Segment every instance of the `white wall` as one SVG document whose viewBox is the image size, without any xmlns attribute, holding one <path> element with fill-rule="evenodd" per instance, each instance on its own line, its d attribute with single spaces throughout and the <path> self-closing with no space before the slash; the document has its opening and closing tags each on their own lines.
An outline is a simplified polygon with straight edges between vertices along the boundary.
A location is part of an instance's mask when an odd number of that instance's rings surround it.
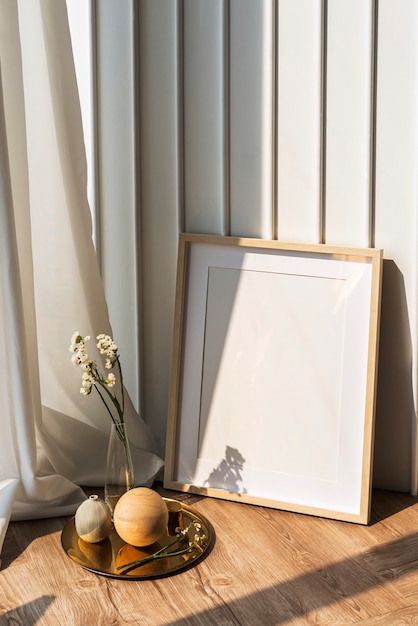
<svg viewBox="0 0 418 626">
<path fill-rule="evenodd" d="M 174 299 L 177 239 L 179 230 L 385 248 L 375 456 L 375 486 L 416 491 L 417 286 L 418 216 L 418 3 L 413 0 L 252 0 L 124 0 L 117 21 L 112 1 L 99 0 L 98 44 L 99 84 L 109 86 L 100 93 L 99 111 L 107 111 L 106 121 L 101 116 L 98 179 L 102 192 L 100 214 L 105 226 L 100 247 L 115 336 L 120 335 L 133 365 L 130 391 L 159 438 L 165 436 Z M 123 283 L 107 267 L 111 258 L 123 269 Z M 106 166 L 116 145 L 119 167 Z M 119 233 L 115 245 L 108 229 Z M 126 168 L 130 175 L 126 194 Z"/>
</svg>

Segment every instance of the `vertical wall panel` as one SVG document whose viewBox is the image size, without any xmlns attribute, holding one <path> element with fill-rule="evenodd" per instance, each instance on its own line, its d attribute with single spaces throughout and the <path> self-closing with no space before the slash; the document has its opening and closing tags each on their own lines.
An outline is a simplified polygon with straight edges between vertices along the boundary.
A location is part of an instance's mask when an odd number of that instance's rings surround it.
<svg viewBox="0 0 418 626">
<path fill-rule="evenodd" d="M 184 7 L 184 150 L 184 170 L 185 230 L 189 232 L 202 232 L 220 234 L 226 234 L 227 202 L 227 131 L 226 59 L 225 40 L 227 24 L 225 4 L 223 0 L 184 0 Z"/>
<path fill-rule="evenodd" d="M 278 79 L 277 166 L 277 235 L 280 240 L 311 242 L 320 242 L 321 222 L 320 218 L 321 180 L 321 146 L 322 124 L 321 115 L 322 43 L 322 0 L 278 0 Z"/>
<path fill-rule="evenodd" d="M 246 236 L 315 241 L 322 235 L 327 243 L 383 247 L 385 251 L 375 453 L 375 484 L 381 487 L 416 491 L 416 405 L 418 330 L 418 22 L 418 2 L 412 0 L 148 0 L 140 0 L 139 9 L 139 130 L 140 168 L 138 174 L 140 193 L 139 217 L 124 193 L 104 216 L 107 241 L 105 266 L 112 277 L 111 260 L 118 256 L 116 267 L 127 267 L 126 280 L 106 278 L 113 320 L 129 334 L 133 315 L 143 320 L 143 344 L 139 347 L 145 373 L 141 395 L 145 418 L 159 437 L 165 437 L 178 232 L 183 229 Z M 131 97 L 128 77 L 116 74 L 123 64 L 112 52 L 120 36 L 117 15 L 113 25 L 104 31 L 102 45 L 117 89 L 122 131 L 130 109 L 125 100 Z M 142 307 L 138 315 L 131 285 L 142 278 Z M 130 139 L 122 132 L 120 144 L 126 147 L 124 155 L 133 158 Z M 113 132 L 111 117 L 102 121 L 101 132 Z M 141 232 L 133 247 L 130 229 L 137 229 L 140 220 Z M 107 175 L 119 181 L 119 163 L 114 172 L 107 166 Z M 119 41 L 128 56 L 132 53 L 131 46 Z M 103 188 L 108 206 L 113 196 Z M 128 75 L 132 70 L 129 60 L 123 69 Z M 105 156 L 110 164 L 113 156 L 107 148 Z M 373 71 L 377 51 L 377 80 Z M 137 264 L 142 271 L 135 277 Z"/>
<path fill-rule="evenodd" d="M 375 244 L 385 250 L 382 314 L 381 353 L 379 373 L 378 406 L 376 428 L 376 476 L 380 484 L 392 488 L 408 488 L 412 458 L 412 491 L 416 490 L 416 420 L 418 324 L 417 308 L 418 272 L 417 257 L 418 245 L 418 3 L 414 0 L 382 0 L 379 4 L 376 139 L 376 213 Z"/>
<path fill-rule="evenodd" d="M 143 417 L 153 428 L 158 437 L 165 438 L 170 364 L 170 355 L 173 319 L 178 232 L 182 227 L 182 194 L 181 125 L 182 114 L 179 108 L 181 84 L 181 69 L 179 65 L 179 53 L 180 11 L 177 1 L 155 0 L 142 0 L 139 4 L 140 157 L 141 226 L 140 259 L 142 267 L 143 299 L 143 340 L 142 356 L 144 365 L 143 386 Z"/>
<path fill-rule="evenodd" d="M 97 5 L 97 93 L 98 113 L 97 117 L 98 157 L 97 169 L 98 179 L 98 201 L 100 205 L 100 217 L 98 225 L 98 244 L 102 276 L 115 339 L 123 356 L 126 384 L 132 399 L 137 408 L 139 403 L 139 351 L 131 346 L 138 347 L 139 337 L 138 310 L 138 274 L 136 230 L 136 202 L 135 115 L 133 33 L 133 7 L 131 1 L 116 4 L 110 0 L 101 0 Z M 121 280 L 121 266 L 123 270 L 123 280 Z"/>
<path fill-rule="evenodd" d="M 273 19 L 274 9 L 272 0 L 230 0 L 230 208 L 231 235 L 271 238 L 273 233 L 272 209 L 273 205 L 273 112 L 274 108 Z"/>
<path fill-rule="evenodd" d="M 325 237 L 326 243 L 365 246 L 370 245 L 370 184 L 371 117 L 372 59 L 372 0 L 328 0 L 326 56 L 326 138 Z"/>
</svg>

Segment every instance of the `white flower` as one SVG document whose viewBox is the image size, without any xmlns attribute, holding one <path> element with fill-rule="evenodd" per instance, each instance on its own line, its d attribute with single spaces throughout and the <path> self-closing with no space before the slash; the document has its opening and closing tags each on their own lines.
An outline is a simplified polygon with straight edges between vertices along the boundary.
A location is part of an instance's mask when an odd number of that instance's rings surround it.
<svg viewBox="0 0 418 626">
<path fill-rule="evenodd" d="M 83 384 L 83 386 L 92 386 L 96 382 L 94 377 L 92 373 L 89 371 L 85 371 L 82 376 Z"/>
<path fill-rule="evenodd" d="M 82 338 L 79 332 L 77 330 L 73 335 L 71 339 L 71 344 L 69 348 L 70 351 L 72 352 L 76 352 L 78 349 L 78 345 L 80 341 Z"/>
<path fill-rule="evenodd" d="M 112 373 L 111 372 L 105 382 L 108 387 L 112 387 L 115 385 L 116 381 L 115 375 Z"/>
<path fill-rule="evenodd" d="M 101 334 L 96 337 L 97 341 L 97 347 L 100 353 L 107 356 L 109 361 L 113 361 L 116 357 L 116 355 L 118 348 L 116 344 L 110 336 Z"/>
<path fill-rule="evenodd" d="M 86 342 L 90 340 L 90 335 L 82 336 L 78 331 L 73 334 L 69 350 L 74 354 L 71 358 L 72 364 L 81 368 L 83 372 L 82 377 L 82 385 L 80 389 L 81 394 L 88 396 L 94 387 L 99 395 L 112 419 L 116 423 L 124 423 L 124 392 L 122 372 L 118 352 L 118 348 L 116 344 L 110 336 L 103 334 L 97 335 L 97 348 L 100 354 L 105 356 L 105 369 L 112 369 L 116 364 L 120 377 L 120 399 L 117 397 L 116 392 L 112 393 L 109 389 L 114 387 L 116 383 L 116 377 L 114 373 L 110 373 L 107 377 L 100 372 L 97 363 L 89 357 L 86 348 Z"/>
<path fill-rule="evenodd" d="M 182 529 L 180 527 L 176 528 L 176 534 L 178 537 L 180 542 L 184 542 L 191 548 L 198 547 L 202 547 L 206 540 L 206 535 L 202 531 L 202 525 L 198 522 L 194 521 L 189 524 L 186 528 Z"/>
</svg>

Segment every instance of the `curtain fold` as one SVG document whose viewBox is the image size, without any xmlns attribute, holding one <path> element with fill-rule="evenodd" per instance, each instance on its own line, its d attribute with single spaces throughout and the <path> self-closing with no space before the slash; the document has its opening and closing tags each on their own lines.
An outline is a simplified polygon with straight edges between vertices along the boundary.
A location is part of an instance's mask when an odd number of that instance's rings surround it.
<svg viewBox="0 0 418 626">
<path fill-rule="evenodd" d="M 71 514 L 85 496 L 79 485 L 103 485 L 106 451 L 110 421 L 98 397 L 80 395 L 81 372 L 71 364 L 69 344 L 75 330 L 93 337 L 100 333 L 112 334 L 101 278 L 92 240 L 92 224 L 87 198 L 87 171 L 80 112 L 65 0 L 3 0 L 0 4 L 0 348 L 3 366 L 0 382 L 0 550 L 3 543 L 9 520 Z M 126 419 L 132 443 L 137 484 L 151 484 L 162 465 L 152 434 L 128 400 Z"/>
</svg>

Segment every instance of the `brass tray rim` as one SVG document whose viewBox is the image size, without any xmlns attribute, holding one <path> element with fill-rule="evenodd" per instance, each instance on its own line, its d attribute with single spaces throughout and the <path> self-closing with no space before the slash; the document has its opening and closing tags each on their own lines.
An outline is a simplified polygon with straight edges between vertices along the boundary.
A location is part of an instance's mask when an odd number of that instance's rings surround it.
<svg viewBox="0 0 418 626">
<path fill-rule="evenodd" d="M 191 558 L 185 561 L 180 565 L 167 568 L 161 572 L 140 574 L 120 574 L 103 569 L 91 567 L 78 561 L 69 554 L 70 544 L 66 547 L 64 544 L 64 540 L 68 534 L 77 539 L 78 535 L 75 529 L 75 516 L 72 517 L 65 525 L 61 532 L 61 545 L 68 558 L 77 565 L 88 571 L 105 577 L 122 580 L 146 580 L 167 577 L 186 570 L 193 566 L 202 560 L 209 552 L 212 547 L 214 536 L 211 525 L 204 515 L 196 511 L 193 507 L 173 498 L 163 497 L 164 502 L 175 502 L 181 504 L 181 511 L 186 513 L 195 521 L 201 523 L 207 538 L 205 544 L 199 553 L 197 553 Z M 109 538 L 112 544 L 112 539 L 121 543 L 122 547 L 128 544 L 121 539 L 113 528 Z"/>
</svg>

